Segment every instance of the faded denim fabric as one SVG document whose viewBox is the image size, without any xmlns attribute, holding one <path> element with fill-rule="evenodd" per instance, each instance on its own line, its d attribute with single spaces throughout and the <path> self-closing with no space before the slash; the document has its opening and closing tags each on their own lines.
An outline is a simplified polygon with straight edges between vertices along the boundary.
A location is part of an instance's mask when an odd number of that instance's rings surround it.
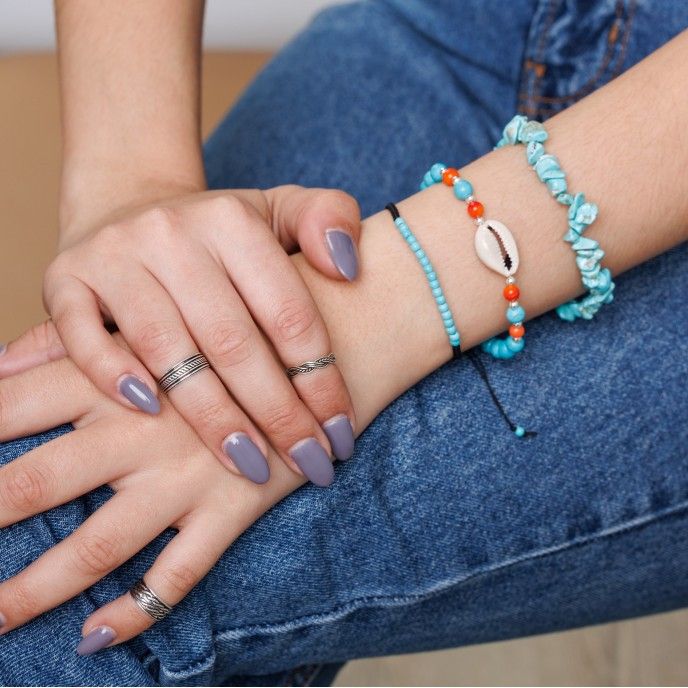
<svg viewBox="0 0 688 688">
<path fill-rule="evenodd" d="M 484 361 L 500 398 L 518 421 L 540 433 L 522 442 L 509 433 L 474 368 L 466 360 L 449 363 L 388 406 L 358 441 L 354 459 L 336 468 L 336 481 L 329 490 L 306 486 L 279 504 L 244 535 L 171 617 L 129 644 L 83 659 L 74 653 L 83 620 L 95 609 L 124 592 L 149 566 L 170 535 L 161 538 L 126 565 L 72 601 L 0 639 L 0 683 L 91 685 L 317 685 L 331 679 L 338 663 L 357 657 L 442 648 L 552 631 L 677 608 L 688 604 L 688 344 L 688 251 L 684 245 L 618 278 L 616 300 L 591 322 L 565 323 L 550 313 L 530 323 L 527 353 L 513 362 Z M 544 119 L 610 80 L 688 26 L 688 4 L 658 0 L 510 0 L 378 0 L 327 9 L 267 66 L 206 144 L 207 171 L 212 187 L 265 187 L 288 182 L 343 188 L 358 197 L 365 215 L 416 191 L 419 176 L 438 158 L 461 165 L 490 150 L 504 124 L 517 111 Z M 105 488 L 60 508 L 0 531 L 0 579 L 13 575 L 74 529 L 111 495 Z M 0 445 L 0 461 L 6 462 L 70 428 Z"/>
</svg>

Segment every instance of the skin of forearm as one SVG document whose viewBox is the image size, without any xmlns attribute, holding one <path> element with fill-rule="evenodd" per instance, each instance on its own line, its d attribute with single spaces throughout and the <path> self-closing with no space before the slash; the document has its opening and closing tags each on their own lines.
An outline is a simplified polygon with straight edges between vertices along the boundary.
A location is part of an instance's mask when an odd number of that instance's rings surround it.
<svg viewBox="0 0 688 688">
<path fill-rule="evenodd" d="M 685 167 L 688 160 L 688 98 L 674 74 L 688 62 L 688 31 L 684 33 L 609 84 L 547 122 L 547 151 L 557 156 L 568 176 L 569 188 L 599 205 L 599 216 L 584 235 L 598 240 L 606 253 L 603 263 L 615 276 L 688 239 L 688 196 L 685 192 Z M 298 255 L 295 259 L 322 311 L 355 406 L 359 433 L 394 398 L 451 358 L 451 349 L 422 270 L 385 210 L 364 221 L 360 249 L 362 274 L 355 284 L 334 284 L 319 276 Z M 531 319 L 584 292 L 572 249 L 562 238 L 567 229 L 566 208 L 557 203 L 527 164 L 523 145 L 500 148 L 461 168 L 462 175 L 473 183 L 476 197 L 485 204 L 485 217 L 503 221 L 516 236 L 521 260 L 518 276 L 522 304 Z M 474 225 L 449 188 L 438 184 L 397 205 L 433 263 L 452 310 L 466 350 L 505 329 L 504 278 L 484 267 L 473 249 Z M 594 323 L 577 322 L 570 327 L 595 327 Z M 621 287 L 615 298 L 625 298 Z"/>
<path fill-rule="evenodd" d="M 203 12 L 203 0 L 172 2 L 165 0 L 119 0 L 115 2 L 93 2 L 89 0 L 57 0 L 55 5 L 61 92 L 63 163 L 60 202 L 60 245 L 68 244 L 119 209 L 134 207 L 172 196 L 205 188 L 200 139 L 200 47 Z"/>
</svg>

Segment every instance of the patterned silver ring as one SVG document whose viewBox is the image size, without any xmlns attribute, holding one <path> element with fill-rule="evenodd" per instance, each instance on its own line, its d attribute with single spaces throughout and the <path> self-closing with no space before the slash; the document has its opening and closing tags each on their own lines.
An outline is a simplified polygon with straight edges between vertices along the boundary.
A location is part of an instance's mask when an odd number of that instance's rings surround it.
<svg viewBox="0 0 688 688">
<path fill-rule="evenodd" d="M 150 589 L 143 578 L 136 582 L 129 592 L 138 607 L 156 621 L 160 621 L 166 618 L 172 611 L 172 607 L 168 605 L 164 602 Z"/>
<path fill-rule="evenodd" d="M 297 366 L 287 368 L 286 373 L 289 378 L 292 378 L 299 374 L 309 373 L 315 370 L 327 367 L 327 366 L 336 362 L 336 358 L 334 353 L 329 353 L 329 354 L 313 361 L 307 361 Z"/>
<path fill-rule="evenodd" d="M 185 359 L 168 370 L 158 381 L 161 390 L 166 393 L 187 379 L 203 369 L 211 367 L 204 354 L 198 353 Z"/>
</svg>

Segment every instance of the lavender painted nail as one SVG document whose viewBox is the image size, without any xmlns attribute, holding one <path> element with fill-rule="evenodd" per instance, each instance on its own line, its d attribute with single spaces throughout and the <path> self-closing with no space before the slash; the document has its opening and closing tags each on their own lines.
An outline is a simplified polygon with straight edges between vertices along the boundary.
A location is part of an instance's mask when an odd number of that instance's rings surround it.
<svg viewBox="0 0 688 688">
<path fill-rule="evenodd" d="M 7 623 L 7 620 L 5 616 L 0 612 L 0 632 L 4 628 Z"/>
<path fill-rule="evenodd" d="M 270 476 L 269 466 L 264 455 L 252 440 L 244 433 L 237 432 L 230 435 L 223 441 L 222 446 L 224 452 L 233 462 L 242 474 L 255 483 L 259 484 L 263 484 L 267 482 Z"/>
<path fill-rule="evenodd" d="M 347 280 L 352 281 L 355 279 L 358 273 L 358 260 L 357 251 L 352 238 L 347 232 L 339 229 L 328 229 L 325 233 L 325 241 L 332 260 L 336 268 Z"/>
<path fill-rule="evenodd" d="M 7 352 L 7 344 L 1 343 L 0 344 L 0 356 Z"/>
<path fill-rule="evenodd" d="M 323 424 L 323 429 L 329 440 L 334 455 L 338 460 L 345 461 L 352 457 L 354 449 L 354 437 L 352 425 L 348 417 L 344 414 L 340 414 L 330 419 Z"/>
<path fill-rule="evenodd" d="M 158 414 L 160 410 L 160 403 L 153 391 L 140 379 L 132 375 L 127 375 L 120 380 L 119 385 L 119 390 L 122 395 L 139 409 L 153 415 Z"/>
<path fill-rule="evenodd" d="M 334 472 L 332 464 L 326 451 L 315 438 L 307 438 L 299 442 L 292 447 L 289 454 L 307 478 L 315 484 L 319 486 L 325 487 L 330 485 L 334 478 Z"/>
<path fill-rule="evenodd" d="M 76 653 L 80 656 L 89 656 L 103 649 L 111 644 L 116 638 L 116 632 L 111 628 L 106 626 L 102 626 L 96 628 L 81 640 L 76 649 Z"/>
</svg>

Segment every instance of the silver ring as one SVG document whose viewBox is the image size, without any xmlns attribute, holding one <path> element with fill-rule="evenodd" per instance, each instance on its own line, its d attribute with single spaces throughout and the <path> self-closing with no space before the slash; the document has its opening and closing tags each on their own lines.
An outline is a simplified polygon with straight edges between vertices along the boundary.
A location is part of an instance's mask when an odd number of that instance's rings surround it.
<svg viewBox="0 0 688 688">
<path fill-rule="evenodd" d="M 185 380 L 203 369 L 211 367 L 204 354 L 198 353 L 185 359 L 168 370 L 158 381 L 161 390 L 166 393 Z"/>
<path fill-rule="evenodd" d="M 327 366 L 336 362 L 336 358 L 334 353 L 329 353 L 329 354 L 313 361 L 307 361 L 297 366 L 287 368 L 286 373 L 289 378 L 292 378 L 299 374 L 303 374 L 311 372 L 315 370 L 327 367 Z"/>
<path fill-rule="evenodd" d="M 164 602 L 150 589 L 143 578 L 136 582 L 129 592 L 137 605 L 140 609 L 156 621 L 160 621 L 166 618 L 172 611 L 172 607 L 168 605 Z"/>
</svg>

